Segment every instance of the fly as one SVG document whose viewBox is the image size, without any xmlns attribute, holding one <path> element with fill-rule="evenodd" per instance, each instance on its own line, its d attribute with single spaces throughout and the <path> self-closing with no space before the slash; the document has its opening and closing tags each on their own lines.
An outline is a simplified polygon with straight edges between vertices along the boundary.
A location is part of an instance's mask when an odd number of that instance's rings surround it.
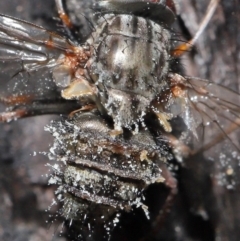
<svg viewBox="0 0 240 241">
<path fill-rule="evenodd" d="M 20 118 L 44 114 L 70 114 L 66 120 L 55 122 L 46 128 L 56 137 L 48 157 L 60 161 L 58 166 L 54 166 L 55 173 L 49 183 L 58 183 L 57 198 L 64 201 L 62 215 L 70 221 L 71 225 L 80 221 L 83 225 L 81 231 L 84 239 L 96 229 L 95 238 L 99 235 L 97 226 L 102 225 L 109 235 L 116 224 L 121 212 L 130 212 L 135 208 L 141 208 L 147 218 L 152 220 L 152 233 L 157 233 L 158 229 L 169 209 L 177 192 L 177 181 L 168 167 L 175 159 L 181 164 L 186 159 L 208 149 L 226 139 L 239 151 L 239 146 L 231 135 L 239 126 L 239 94 L 223 86 L 202 79 L 183 76 L 172 71 L 172 63 L 193 45 L 205 28 L 218 4 L 218 0 L 212 0 L 199 29 L 193 39 L 188 42 L 173 48 L 170 29 L 179 10 L 175 1 L 148 1 L 132 0 L 126 1 L 106 0 L 93 4 L 95 19 L 94 29 L 85 43 L 79 45 L 71 34 L 71 40 L 27 22 L 0 14 L 0 46 L 1 78 L 6 84 L 0 93 L 0 102 L 7 107 L 0 115 L 0 120 L 6 122 Z M 145 192 L 152 185 L 161 183 L 170 190 L 160 212 L 153 218 L 145 202 Z M 73 26 L 65 11 L 61 0 L 55 0 L 60 18 L 70 33 Z M 213 130 L 214 136 L 209 137 L 208 130 Z"/>
</svg>

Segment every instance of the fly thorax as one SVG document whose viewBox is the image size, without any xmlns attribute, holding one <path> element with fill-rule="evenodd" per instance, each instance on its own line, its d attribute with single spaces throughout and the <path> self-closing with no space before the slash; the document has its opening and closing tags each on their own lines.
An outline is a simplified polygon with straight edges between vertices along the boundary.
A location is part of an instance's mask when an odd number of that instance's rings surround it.
<svg viewBox="0 0 240 241">
<path fill-rule="evenodd" d="M 166 84 L 164 80 L 169 68 L 170 35 L 169 31 L 162 26 L 148 19 L 131 15 L 123 14 L 116 15 L 112 14 L 107 14 L 98 20 L 98 25 L 94 34 L 90 37 L 88 42 L 94 46 L 92 57 L 88 66 L 89 74 L 94 81 L 100 93 L 102 93 L 103 98 L 101 99 L 102 103 L 112 107 L 116 109 L 116 114 L 123 106 L 119 105 L 119 101 L 114 99 L 116 95 L 111 92 L 118 91 L 117 95 L 119 100 L 119 95 L 123 94 L 122 98 L 124 99 L 126 94 L 130 96 L 126 101 L 130 102 L 134 100 L 144 99 L 144 102 L 134 109 L 138 111 L 133 110 L 128 119 L 125 123 L 132 124 L 136 120 L 135 116 L 145 111 L 150 102 L 159 95 Z"/>
</svg>

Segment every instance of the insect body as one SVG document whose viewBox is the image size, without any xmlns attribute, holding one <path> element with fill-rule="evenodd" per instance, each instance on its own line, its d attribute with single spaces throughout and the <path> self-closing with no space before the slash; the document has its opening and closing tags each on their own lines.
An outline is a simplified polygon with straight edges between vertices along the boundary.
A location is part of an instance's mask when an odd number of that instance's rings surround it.
<svg viewBox="0 0 240 241">
<path fill-rule="evenodd" d="M 151 18 L 146 19 L 132 14 L 110 14 L 108 13 L 99 19 L 99 29 L 93 36 L 93 41 L 89 43 L 94 46 L 96 50 L 96 55 L 91 59 L 92 63 L 89 68 L 90 75 L 98 87 L 101 102 L 111 115 L 114 121 L 115 129 L 121 129 L 121 127 L 126 127 L 132 130 L 132 125 L 138 125 L 142 120 L 145 115 L 151 108 L 151 102 L 167 87 L 166 76 L 169 70 L 170 53 L 170 35 L 169 31 L 165 29 L 163 23 L 159 24 L 151 20 Z M 169 12 L 167 20 L 174 14 L 167 8 L 163 9 Z M 146 3 L 142 11 L 153 6 Z M 121 12 L 122 6 L 120 5 L 116 11 Z M 111 7 L 111 3 L 107 3 L 107 10 Z M 164 12 L 160 7 L 159 12 Z M 128 3 L 125 3 L 126 8 Z"/>
<path fill-rule="evenodd" d="M 222 123 L 233 124 L 237 129 L 240 109 L 236 101 L 240 95 L 221 86 L 204 80 L 182 76 L 171 71 L 171 61 L 179 51 L 171 51 L 169 27 L 175 19 L 176 7 L 174 1 L 112 1 L 100 1 L 94 5 L 97 19 L 95 29 L 84 44 L 80 45 L 51 32 L 26 22 L 2 15 L 0 15 L 0 28 L 1 74 L 7 79 L 5 88 L 0 95 L 0 101 L 8 107 L 0 116 L 2 121 L 6 121 L 32 115 L 55 113 L 72 113 L 67 120 L 51 124 L 48 128 L 55 138 L 54 146 L 51 150 L 50 157 L 61 162 L 50 182 L 59 184 L 58 199 L 64 202 L 62 214 L 69 220 L 91 223 L 103 223 L 106 230 L 115 225 L 118 219 L 117 212 L 128 211 L 140 206 L 148 218 L 152 218 L 144 202 L 145 198 L 144 193 L 152 184 L 158 185 L 162 183 L 170 189 L 162 211 L 153 222 L 155 232 L 176 192 L 176 181 L 166 166 L 174 160 L 181 160 L 199 151 L 190 149 L 193 138 L 199 138 L 198 128 L 207 124 L 216 124 L 223 133 L 219 138 L 228 137 L 233 129 L 226 130 Z M 200 150 L 207 148 L 204 142 L 199 145 Z M 225 98 L 230 93 L 232 97 L 231 101 Z M 40 78 L 36 83 L 36 76 Z M 109 219 L 114 221 L 109 224 Z"/>
<path fill-rule="evenodd" d="M 86 42 L 89 47 L 90 55 L 89 59 L 85 63 L 85 71 L 75 70 L 75 80 L 70 80 L 69 86 L 65 85 L 67 88 L 63 90 L 62 96 L 67 99 L 87 97 L 97 103 L 98 108 L 102 113 L 106 113 L 112 117 L 114 122 L 115 130 L 121 131 L 122 127 L 132 129 L 134 125 L 138 126 L 147 112 L 151 111 L 160 112 L 152 106 L 151 102 L 158 97 L 162 93 L 164 89 L 169 88 L 166 78 L 169 71 L 170 53 L 170 32 L 165 28 L 173 19 L 173 13 L 168 7 L 161 4 L 155 4 L 147 2 L 141 2 L 131 1 L 122 3 L 117 1 L 100 1 L 96 7 L 100 16 L 97 22 L 97 28 Z M 141 17 L 141 13 L 148 9 L 149 13 L 155 6 L 164 15 L 158 18 L 149 14 L 148 19 Z M 55 80 L 59 81 L 58 74 L 63 68 L 62 64 L 53 71 L 56 72 Z M 133 14 L 136 7 L 139 12 L 140 17 Z M 85 73 L 77 77 L 78 72 Z M 69 71 L 64 65 L 64 70 Z M 68 61 L 63 58 L 63 62 Z M 152 17 L 155 21 L 151 20 Z"/>
<path fill-rule="evenodd" d="M 58 183 L 59 187 L 57 192 L 59 200 L 65 199 L 62 211 L 63 215 L 68 219 L 75 221 L 80 220 L 82 228 L 78 229 L 84 232 L 84 227 L 83 223 L 90 223 L 95 226 L 103 223 L 106 230 L 111 231 L 113 226 L 117 224 L 118 217 L 122 211 L 129 212 L 135 207 L 142 208 L 148 218 L 150 218 L 148 208 L 144 203 L 144 190 L 151 184 L 159 184 L 163 183 L 170 173 L 167 169 L 164 162 L 173 158 L 169 151 L 168 145 L 162 141 L 161 145 L 156 145 L 155 141 L 149 131 L 142 131 L 135 135 L 129 134 L 127 139 L 122 136 L 113 137 L 108 134 L 112 130 L 97 112 L 88 112 L 77 114 L 71 119 L 60 122 L 56 122 L 51 124 L 47 129 L 54 135 L 59 137 L 55 139 L 54 145 L 51 149 L 50 158 L 59 161 L 63 167 L 55 169 L 55 175 L 51 178 L 50 183 Z M 168 178 L 168 183 L 171 179 L 174 182 L 168 186 L 174 189 L 173 194 L 176 192 L 176 183 L 174 178 Z M 94 233 L 94 227 L 89 233 Z M 113 224 L 111 220 L 115 220 Z"/>
</svg>

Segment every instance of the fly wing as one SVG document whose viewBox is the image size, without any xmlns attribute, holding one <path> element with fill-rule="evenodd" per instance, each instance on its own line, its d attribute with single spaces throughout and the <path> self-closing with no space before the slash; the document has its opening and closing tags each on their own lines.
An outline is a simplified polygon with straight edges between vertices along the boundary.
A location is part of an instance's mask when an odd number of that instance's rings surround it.
<svg viewBox="0 0 240 241">
<path fill-rule="evenodd" d="M 0 14 L 0 32 L 1 54 L 1 59 L 21 59 L 23 62 L 23 64 L 28 64 L 27 66 L 29 70 L 37 69 L 41 67 L 44 63 L 50 66 L 54 63 L 61 53 L 69 52 L 73 49 L 74 45 L 66 39 L 54 33 L 48 31 L 43 28 L 24 21 Z"/>
<path fill-rule="evenodd" d="M 71 101 L 67 101 L 62 98 L 52 78 L 52 69 L 58 64 L 57 59 L 66 53 L 71 53 L 75 46 L 66 39 L 54 33 L 48 31 L 41 27 L 36 26 L 30 23 L 0 14 L 0 100 L 4 105 L 8 107 L 7 112 L 1 114 L 3 120 L 10 120 L 16 118 L 25 116 L 49 113 L 58 113 L 70 111 L 76 107 L 76 103 L 71 107 Z M 20 111 L 17 115 L 13 113 Z"/>
<path fill-rule="evenodd" d="M 167 138 L 178 160 L 182 161 L 184 157 L 188 164 L 197 159 L 205 159 L 209 161 L 218 161 L 216 173 L 218 181 L 224 184 L 231 183 L 231 188 L 236 180 L 234 177 L 234 170 L 238 170 L 240 162 L 240 94 L 221 85 L 201 79 L 189 77 L 181 77 L 175 74 L 175 82 L 171 79 L 171 89 L 172 93 L 165 108 L 167 112 L 171 113 L 174 117 L 171 122 L 173 130 L 171 134 L 167 134 Z"/>
<path fill-rule="evenodd" d="M 181 90 L 179 95 L 169 99 L 168 111 L 175 116 L 181 117 L 185 125 L 185 130 L 189 130 L 183 133 L 193 134 L 194 138 L 189 138 L 189 135 L 183 135 L 182 142 L 186 145 L 191 145 L 193 148 L 192 155 L 203 151 L 205 152 L 209 150 L 213 147 L 216 150 L 215 146 L 223 142 L 226 142 L 232 150 L 236 150 L 240 154 L 240 143 L 239 139 L 240 125 L 240 94 L 229 89 L 221 85 L 197 78 L 187 77 L 180 80 L 179 85 Z M 179 126 L 179 122 L 177 126 Z"/>
<path fill-rule="evenodd" d="M 238 172 L 240 164 L 240 94 L 221 85 L 197 78 L 185 78 L 186 82 L 187 97 L 188 105 L 186 105 L 184 114 L 182 112 L 182 118 L 188 127 L 189 126 L 195 128 L 198 138 L 191 138 L 190 142 L 183 139 L 183 151 L 186 146 L 191 148 L 190 153 L 190 156 L 188 148 L 186 153 L 189 158 L 186 161 L 186 166 L 191 168 L 195 160 L 203 161 L 205 159 L 204 163 L 205 167 L 201 165 L 201 167 L 206 168 L 206 171 L 193 169 L 198 173 L 198 171 L 206 173 L 211 170 L 211 178 L 213 182 L 218 184 L 218 188 L 224 186 L 229 189 L 233 189 L 237 187 L 237 183 L 239 183 Z M 198 164 L 193 167 L 200 167 Z"/>
<path fill-rule="evenodd" d="M 197 126 L 199 140 L 202 144 L 199 150 L 207 150 L 224 140 L 229 142 L 235 149 L 239 151 L 240 149 L 239 130 L 240 132 L 240 94 L 221 85 L 211 82 L 197 78 L 185 78 L 189 85 L 188 94 L 188 99 L 190 103 L 192 115 Z"/>
</svg>

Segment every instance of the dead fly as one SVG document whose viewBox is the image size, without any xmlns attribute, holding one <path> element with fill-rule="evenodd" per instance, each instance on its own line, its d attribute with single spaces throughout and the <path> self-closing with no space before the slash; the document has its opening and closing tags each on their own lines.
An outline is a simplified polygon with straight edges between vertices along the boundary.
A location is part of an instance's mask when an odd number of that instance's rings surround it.
<svg viewBox="0 0 240 241">
<path fill-rule="evenodd" d="M 152 235 L 157 232 L 177 191 L 177 183 L 168 166 L 173 162 L 184 163 L 185 159 L 210 148 L 225 139 L 239 151 L 238 142 L 231 135 L 239 126 L 239 95 L 225 87 L 199 78 L 185 77 L 173 71 L 173 65 L 178 57 L 191 48 L 205 28 L 218 4 L 218 0 L 212 0 L 199 30 L 191 41 L 173 48 L 170 29 L 177 14 L 177 4 L 173 1 L 147 1 L 135 0 L 123 1 L 107 0 L 93 4 L 95 24 L 92 32 L 84 44 L 80 44 L 27 22 L 0 14 L 0 47 L 1 85 L 0 102 L 6 106 L 6 110 L 0 114 L 1 121 L 7 122 L 15 119 L 43 114 L 71 114 L 66 120 L 54 122 L 47 128 L 55 138 L 54 144 L 50 151 L 49 157 L 60 162 L 54 168 L 55 174 L 49 182 L 59 184 L 57 199 L 64 202 L 62 213 L 70 222 L 80 223 L 79 232 L 83 239 L 100 232 L 98 226 L 102 226 L 109 234 L 118 223 L 120 214 L 138 208 L 151 220 Z M 145 200 L 145 193 L 151 186 L 163 184 L 170 190 L 158 213 L 152 214 Z M 73 26 L 64 10 L 62 0 L 56 0 L 59 16 L 70 33 Z M 99 236 L 92 239 L 99 240 Z"/>
</svg>

